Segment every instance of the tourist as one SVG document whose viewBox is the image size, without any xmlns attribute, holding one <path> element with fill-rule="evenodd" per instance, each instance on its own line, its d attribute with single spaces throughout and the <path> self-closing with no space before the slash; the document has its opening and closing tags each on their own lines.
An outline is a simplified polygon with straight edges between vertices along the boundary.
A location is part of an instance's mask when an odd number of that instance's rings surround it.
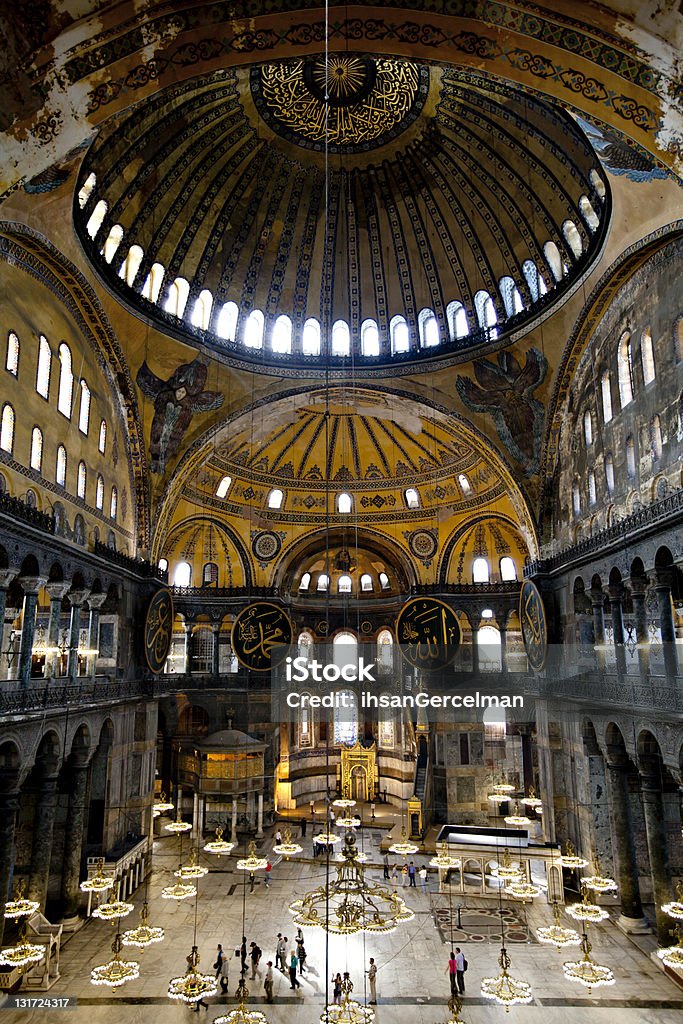
<svg viewBox="0 0 683 1024">
<path fill-rule="evenodd" d="M 272 862 L 268 861 L 265 868 L 264 879 L 266 888 L 270 888 L 270 880 L 272 869 Z"/>
<path fill-rule="evenodd" d="M 286 971 L 286 964 L 285 960 L 287 951 L 288 937 L 284 936 L 278 941 L 278 954 L 280 962 L 280 968 L 284 974 Z"/>
<path fill-rule="evenodd" d="M 464 973 L 467 969 L 467 962 L 459 947 L 456 947 L 455 952 L 457 980 L 458 990 L 461 995 L 465 993 Z"/>
<path fill-rule="evenodd" d="M 229 986 L 229 959 L 225 955 L 221 963 L 220 974 L 220 982 L 222 994 L 226 994 Z"/>
<path fill-rule="evenodd" d="M 269 1004 L 273 1002 L 273 966 L 272 961 L 267 961 L 267 968 L 264 980 L 264 987 L 266 994 L 266 1000 Z"/>
<path fill-rule="evenodd" d="M 395 863 L 392 868 L 391 877 L 391 882 L 395 887 L 398 883 L 398 867 Z"/>
<path fill-rule="evenodd" d="M 255 980 L 256 972 L 261 977 L 262 975 L 259 969 L 259 963 L 262 955 L 262 951 L 256 943 L 252 941 L 250 944 L 250 956 L 252 969 L 251 976 L 251 980 Z"/>
<path fill-rule="evenodd" d="M 411 861 L 408 869 L 409 883 L 409 887 L 416 887 L 416 871 L 415 866 L 413 861 Z"/>
<path fill-rule="evenodd" d="M 276 944 L 275 960 L 275 964 L 276 968 L 280 969 L 284 969 L 284 965 L 283 952 L 285 952 L 281 949 L 282 941 L 282 933 L 277 933 Z"/>
<path fill-rule="evenodd" d="M 427 889 L 428 869 L 424 864 L 419 870 L 418 874 L 419 874 L 421 888 L 423 893 L 427 894 Z"/>
<path fill-rule="evenodd" d="M 275 845 L 278 846 L 282 844 L 282 835 L 280 830 L 279 828 L 276 832 L 275 839 Z"/>
<path fill-rule="evenodd" d="M 342 981 L 341 975 L 338 971 L 337 974 L 332 977 L 333 991 L 333 1002 L 339 1006 L 341 1003 L 342 987 L 341 989 Z"/>
<path fill-rule="evenodd" d="M 383 876 L 385 880 L 390 880 L 390 867 L 388 853 L 385 853 L 383 859 Z"/>
<path fill-rule="evenodd" d="M 296 975 L 298 964 L 298 959 L 293 949 L 290 954 L 289 968 L 290 986 L 292 990 L 297 989 L 301 987 Z"/>
<path fill-rule="evenodd" d="M 242 942 L 240 947 L 241 967 L 241 973 L 242 975 L 246 974 L 247 968 L 247 953 L 246 936 L 242 936 Z"/>
<path fill-rule="evenodd" d="M 225 958 L 224 952 L 221 944 L 218 944 L 217 949 L 216 960 L 213 966 L 216 972 L 215 977 L 217 978 L 220 976 L 222 963 Z"/>
<path fill-rule="evenodd" d="M 450 986 L 451 996 L 455 997 L 458 993 L 457 982 L 457 962 L 455 953 L 452 949 L 450 955 L 446 972 L 449 976 L 450 980 Z"/>
<path fill-rule="evenodd" d="M 307 821 L 305 817 L 302 817 L 300 824 L 301 832 L 301 837 L 304 838 L 306 837 L 307 829 Z"/>
<path fill-rule="evenodd" d="M 370 1005 L 376 1005 L 377 1001 L 376 990 L 376 981 L 377 967 L 374 958 L 371 957 L 369 961 L 369 968 L 367 971 L 371 999 L 370 1000 Z"/>
</svg>

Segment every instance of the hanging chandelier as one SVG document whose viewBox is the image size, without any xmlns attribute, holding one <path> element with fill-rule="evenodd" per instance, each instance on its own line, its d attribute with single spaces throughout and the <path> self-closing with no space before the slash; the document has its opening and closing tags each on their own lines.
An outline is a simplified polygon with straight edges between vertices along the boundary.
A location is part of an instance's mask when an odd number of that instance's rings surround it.
<svg viewBox="0 0 683 1024">
<path fill-rule="evenodd" d="M 248 1008 L 245 1004 L 249 991 L 246 985 L 244 977 L 241 977 L 238 986 L 237 994 L 239 1001 L 238 1006 L 234 1009 L 225 1014 L 215 1018 L 212 1024 L 268 1024 L 268 1020 L 265 1014 L 257 1010 Z"/>
<path fill-rule="evenodd" d="M 449 846 L 447 841 L 441 841 L 437 846 L 437 853 L 429 862 L 430 866 L 443 870 L 449 870 L 461 866 L 461 862 L 460 858 L 455 857 L 450 853 Z"/>
<path fill-rule="evenodd" d="M 566 853 L 561 855 L 558 859 L 559 864 L 565 868 L 575 870 L 584 868 L 588 866 L 588 861 L 582 857 L 577 855 L 572 843 L 569 839 L 566 844 Z"/>
<path fill-rule="evenodd" d="M 565 977 L 569 980 L 577 982 L 588 988 L 589 993 L 593 987 L 607 986 L 615 984 L 615 979 L 611 969 L 593 961 L 590 954 L 592 948 L 585 931 L 580 942 L 583 956 L 580 961 L 563 963 L 563 970 Z"/>
<path fill-rule="evenodd" d="M 216 830 L 216 838 L 206 843 L 203 848 L 205 852 L 219 856 L 228 855 L 234 847 L 235 843 L 227 841 L 223 839 L 224 829 L 219 826 Z"/>
<path fill-rule="evenodd" d="M 367 882 L 364 876 L 364 870 L 358 859 L 354 832 L 347 832 L 344 840 L 343 861 L 336 869 L 336 879 L 305 894 L 303 898 L 292 903 L 289 908 L 297 925 L 320 927 L 330 934 L 347 935 L 359 933 L 387 933 L 393 931 L 398 924 L 411 920 L 415 915 L 406 905 L 404 900 L 391 890 L 379 884 Z"/>
<path fill-rule="evenodd" d="M 372 1024 L 375 1018 L 374 1011 L 356 1001 L 351 999 L 351 994 L 353 990 L 353 984 L 346 974 L 341 983 L 342 996 L 341 1004 L 328 1004 L 320 1017 L 320 1024 Z"/>
<path fill-rule="evenodd" d="M 28 941 L 28 915 L 22 915 L 23 919 L 17 943 L 12 946 L 6 947 L 0 950 L 0 965 L 4 965 L 19 968 L 24 968 L 37 964 L 45 958 L 45 946 Z"/>
<path fill-rule="evenodd" d="M 405 827 L 403 826 L 401 830 L 401 839 L 400 841 L 389 846 L 389 852 L 403 856 L 408 856 L 418 852 L 419 847 L 413 843 L 408 841 Z"/>
<path fill-rule="evenodd" d="M 677 882 L 676 893 L 677 898 L 675 901 L 663 904 L 661 908 L 664 913 L 673 918 L 679 920 L 683 920 L 683 883 Z"/>
<path fill-rule="evenodd" d="M 525 827 L 531 824 L 531 819 L 527 816 L 519 813 L 519 804 L 517 803 L 513 814 L 504 817 L 504 822 L 508 825 L 515 827 Z"/>
<path fill-rule="evenodd" d="M 268 864 L 268 860 L 257 856 L 255 842 L 251 840 L 248 850 L 248 857 L 237 861 L 236 866 L 237 869 L 247 871 L 251 873 L 260 870 L 264 870 Z"/>
<path fill-rule="evenodd" d="M 530 787 L 528 796 L 523 797 L 520 801 L 528 807 L 538 811 L 539 808 L 542 808 L 542 800 L 535 795 L 535 791 L 533 787 Z"/>
<path fill-rule="evenodd" d="M 340 842 L 341 842 L 341 837 L 335 833 L 325 831 L 318 834 L 314 837 L 316 844 L 325 845 L 333 846 Z"/>
<path fill-rule="evenodd" d="M 448 1007 L 450 1014 L 446 1024 L 466 1024 L 460 1016 L 460 1012 L 462 1008 L 462 1000 L 456 996 L 451 996 L 448 1001 Z"/>
<path fill-rule="evenodd" d="M 105 875 L 103 871 L 103 863 L 99 862 L 95 875 L 91 879 L 87 879 L 80 883 L 80 890 L 86 892 L 103 893 L 113 887 L 114 883 L 113 877 Z"/>
<path fill-rule="evenodd" d="M 162 898 L 180 901 L 196 896 L 197 890 L 195 886 L 191 884 L 178 881 L 173 886 L 169 886 L 162 889 L 160 894 Z"/>
<path fill-rule="evenodd" d="M 657 957 L 667 966 L 679 970 L 683 969 L 683 928 L 677 926 L 675 930 L 675 934 L 678 940 L 677 944 L 673 946 L 657 949 Z"/>
<path fill-rule="evenodd" d="M 107 921 L 116 921 L 130 914 L 135 909 L 133 904 L 118 900 L 115 900 L 101 904 L 92 911 L 92 916 Z"/>
<path fill-rule="evenodd" d="M 167 800 L 165 795 L 162 791 L 159 801 L 155 801 L 152 806 L 153 811 L 161 814 L 173 809 L 173 803 Z"/>
<path fill-rule="evenodd" d="M 361 825 L 361 821 L 359 817 L 343 816 L 345 817 L 338 817 L 335 822 L 336 827 L 351 829 L 359 828 Z"/>
<path fill-rule="evenodd" d="M 140 916 L 140 923 L 135 929 L 131 929 L 124 932 L 121 939 L 122 945 L 127 946 L 132 946 L 140 948 L 145 948 L 164 939 L 165 935 L 164 930 L 160 927 L 153 927 L 148 924 L 148 916 L 149 910 L 147 900 L 145 900 L 142 906 Z"/>
<path fill-rule="evenodd" d="M 508 972 L 511 965 L 511 960 L 506 948 L 502 946 L 498 961 L 501 971 L 496 977 L 483 978 L 481 984 L 481 993 L 485 998 L 493 1000 L 504 1007 L 507 1013 L 512 1005 L 527 1004 L 532 1001 L 532 992 L 531 985 L 526 981 L 512 977 Z"/>
<path fill-rule="evenodd" d="M 196 852 L 194 849 L 191 854 L 189 864 L 184 866 L 180 865 L 178 869 L 174 871 L 174 876 L 182 880 L 201 878 L 208 874 L 209 869 L 198 864 Z"/>
<path fill-rule="evenodd" d="M 581 902 L 576 902 L 570 905 L 565 908 L 566 913 L 575 920 L 587 923 L 597 923 L 609 919 L 609 913 L 591 902 L 588 889 L 584 889 L 583 898 Z"/>
<path fill-rule="evenodd" d="M 24 897 L 24 882 L 22 881 L 17 886 L 16 896 L 5 904 L 4 915 L 5 919 L 18 919 L 24 917 L 29 917 L 38 911 L 40 905 L 38 901 L 30 900 Z"/>
<path fill-rule="evenodd" d="M 504 889 L 504 893 L 517 899 L 532 899 L 538 897 L 542 892 L 541 888 L 529 882 L 520 879 L 511 881 Z"/>
<path fill-rule="evenodd" d="M 118 932 L 112 944 L 112 948 L 114 955 L 111 961 L 106 964 L 95 967 L 91 972 L 90 979 L 92 984 L 106 986 L 114 988 L 118 987 L 129 981 L 137 979 L 139 975 L 139 963 L 132 961 L 123 961 L 120 957 L 122 942 L 121 936 Z"/>
<path fill-rule="evenodd" d="M 182 820 L 180 816 L 180 808 L 178 808 L 176 820 L 164 826 L 165 830 L 175 834 L 181 834 L 192 830 L 192 825 L 189 823 Z"/>
<path fill-rule="evenodd" d="M 543 927 L 536 929 L 536 935 L 539 942 L 545 944 L 552 944 L 559 950 L 565 946 L 580 945 L 581 938 L 578 932 L 573 929 L 563 927 L 561 922 L 559 905 L 556 900 L 553 904 L 553 913 L 554 923 L 547 927 Z"/>
<path fill-rule="evenodd" d="M 303 848 L 298 844 L 293 841 L 291 829 L 287 828 L 284 833 L 284 841 L 273 847 L 273 852 L 281 854 L 287 861 L 291 856 L 295 856 L 303 852 Z"/>
<path fill-rule="evenodd" d="M 512 865 L 509 850 L 506 848 L 503 853 L 503 857 L 501 863 L 492 868 L 492 875 L 504 881 L 512 881 L 523 878 L 523 871 L 521 867 Z"/>
<path fill-rule="evenodd" d="M 618 886 L 615 880 L 602 874 L 601 872 L 599 859 L 595 857 L 595 874 L 591 876 L 586 876 L 581 879 L 581 885 L 599 893 L 618 893 Z"/>
<path fill-rule="evenodd" d="M 338 798 L 333 801 L 333 806 L 339 808 L 346 810 L 356 806 L 356 801 L 352 799 L 346 798 Z"/>
<path fill-rule="evenodd" d="M 196 1003 L 201 999 L 215 995 L 218 989 L 217 979 L 212 975 L 204 975 L 198 970 L 200 959 L 197 946 L 193 945 L 190 953 L 187 958 L 188 969 L 185 975 L 171 979 L 168 988 L 168 998 L 182 1001 L 188 1004 Z"/>
</svg>

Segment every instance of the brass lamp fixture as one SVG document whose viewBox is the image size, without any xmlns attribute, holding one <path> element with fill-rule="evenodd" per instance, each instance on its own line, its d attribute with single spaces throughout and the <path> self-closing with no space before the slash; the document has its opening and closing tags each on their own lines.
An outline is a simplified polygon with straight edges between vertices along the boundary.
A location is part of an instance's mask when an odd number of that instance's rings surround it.
<svg viewBox="0 0 683 1024">
<path fill-rule="evenodd" d="M 457 996 L 451 996 L 448 1001 L 448 1006 L 450 1013 L 450 1015 L 445 1024 L 466 1024 L 460 1016 L 460 1012 L 462 1008 L 462 1000 Z"/>
<path fill-rule="evenodd" d="M 19 937 L 16 944 L 0 950 L 0 965 L 4 965 L 19 968 L 28 968 L 42 961 L 45 956 L 45 947 L 37 943 L 33 943 L 28 940 L 28 913 L 13 916 L 19 916 L 23 918 L 20 928 Z"/>
<path fill-rule="evenodd" d="M 672 918 L 679 920 L 683 920 L 683 883 L 678 882 L 676 889 L 677 900 L 662 905 L 661 910 Z"/>
<path fill-rule="evenodd" d="M 528 807 L 538 811 L 539 808 L 542 808 L 542 800 L 536 796 L 534 788 L 530 786 L 528 796 L 522 797 L 521 802 Z"/>
<path fill-rule="evenodd" d="M 504 817 L 504 822 L 508 825 L 515 827 L 525 827 L 531 824 L 531 819 L 527 816 L 520 813 L 519 803 L 516 803 L 514 813 Z"/>
<path fill-rule="evenodd" d="M 675 930 L 675 934 L 678 940 L 676 945 L 657 949 L 657 957 L 667 966 L 679 970 L 683 969 L 683 928 L 677 926 Z"/>
<path fill-rule="evenodd" d="M 602 874 L 599 860 L 596 856 L 595 861 L 595 874 L 581 878 L 581 885 L 586 887 L 598 893 L 618 893 L 618 886 L 615 880 Z"/>
<path fill-rule="evenodd" d="M 502 861 L 492 869 L 493 876 L 499 878 L 506 883 L 522 879 L 523 877 L 523 871 L 521 867 L 512 865 L 509 850 L 506 848 L 503 853 Z"/>
<path fill-rule="evenodd" d="M 162 792 L 159 801 L 155 801 L 152 806 L 152 810 L 160 814 L 164 813 L 173 809 L 173 803 L 167 800 L 164 792 Z"/>
<path fill-rule="evenodd" d="M 576 945 L 580 945 L 581 941 L 581 937 L 578 932 L 573 929 L 563 927 L 561 923 L 559 903 L 556 900 L 553 904 L 553 924 L 547 927 L 541 927 L 536 930 L 536 935 L 539 942 L 545 944 L 552 944 L 559 950 L 567 946 Z"/>
<path fill-rule="evenodd" d="M 38 910 L 40 905 L 38 901 L 30 900 L 24 897 L 25 886 L 22 880 L 17 886 L 17 892 L 13 899 L 9 901 L 5 904 L 4 917 L 7 919 L 17 919 L 31 916 Z"/>
<path fill-rule="evenodd" d="M 121 938 L 122 945 L 140 948 L 145 948 L 164 939 L 165 935 L 164 930 L 160 927 L 150 926 L 148 922 L 149 910 L 146 898 L 140 911 L 140 923 L 136 928 L 125 931 Z"/>
<path fill-rule="evenodd" d="M 583 955 L 581 961 L 567 962 L 563 963 L 563 970 L 565 977 L 569 980 L 577 982 L 587 988 L 590 992 L 592 988 L 611 985 L 615 984 L 615 979 L 611 969 L 592 960 L 590 954 L 592 948 L 585 929 L 580 943 Z"/>
<path fill-rule="evenodd" d="M 294 916 L 295 923 L 301 926 L 321 927 L 330 934 L 347 935 L 359 933 L 390 933 L 400 924 L 413 918 L 414 914 L 407 906 L 404 900 L 390 889 L 378 884 L 366 881 L 363 868 L 358 859 L 354 832 L 347 832 L 344 841 L 342 862 L 335 868 L 337 877 L 290 904 L 290 911 Z"/>
<path fill-rule="evenodd" d="M 216 830 L 216 838 L 206 843 L 203 848 L 205 852 L 219 856 L 227 855 L 231 852 L 235 845 L 234 843 L 223 839 L 224 829 L 219 826 Z"/>
<path fill-rule="evenodd" d="M 511 881 L 508 885 L 506 885 L 504 890 L 506 894 L 516 899 L 532 899 L 538 897 L 542 891 L 540 887 L 530 882 L 520 879 Z"/>
<path fill-rule="evenodd" d="M 437 844 L 437 852 L 434 858 L 430 859 L 430 866 L 443 870 L 449 870 L 461 866 L 461 862 L 460 858 L 454 857 L 450 852 L 448 842 L 445 840 Z"/>
<path fill-rule="evenodd" d="M 196 851 L 193 849 L 190 856 L 190 860 L 188 865 L 180 865 L 178 869 L 174 871 L 174 876 L 182 880 L 194 879 L 204 877 L 209 871 L 209 869 L 198 864 Z"/>
<path fill-rule="evenodd" d="M 344 810 L 348 810 L 356 805 L 356 801 L 352 799 L 346 798 L 338 798 L 333 801 L 333 806 Z"/>
<path fill-rule="evenodd" d="M 181 834 L 192 830 L 192 824 L 183 821 L 180 815 L 180 808 L 178 805 L 176 820 L 164 826 L 165 830 L 175 834 Z"/>
<path fill-rule="evenodd" d="M 237 861 L 236 866 L 237 869 L 247 871 L 251 873 L 260 870 L 264 870 L 268 864 L 268 860 L 257 856 L 255 841 L 251 841 L 248 850 L 248 857 Z"/>
<path fill-rule="evenodd" d="M 361 825 L 361 819 L 356 816 L 345 816 L 336 818 L 335 824 L 337 827 L 351 829 L 359 828 Z"/>
<path fill-rule="evenodd" d="M 169 998 L 181 1001 L 190 1005 L 204 998 L 215 995 L 219 987 L 216 979 L 213 975 L 203 974 L 199 971 L 200 956 L 197 945 L 193 945 L 190 953 L 187 958 L 188 967 L 185 975 L 173 978 L 169 981 L 168 994 Z"/>
<path fill-rule="evenodd" d="M 273 852 L 280 854 L 287 860 L 291 857 L 299 854 L 303 852 L 303 848 L 298 844 L 293 841 L 291 829 L 286 828 L 283 837 L 284 841 L 273 847 Z"/>
<path fill-rule="evenodd" d="M 91 972 L 90 980 L 93 985 L 106 986 L 113 988 L 119 987 L 125 983 L 139 978 L 139 963 L 134 961 L 123 961 L 120 956 L 122 945 L 122 937 L 118 931 L 112 944 L 113 958 L 108 963 L 94 968 Z"/>
<path fill-rule="evenodd" d="M 403 856 L 408 856 L 418 852 L 419 847 L 412 842 L 408 841 L 405 826 L 403 826 L 401 830 L 401 840 L 389 846 L 389 852 Z"/>
<path fill-rule="evenodd" d="M 566 844 L 566 852 L 559 857 L 558 862 L 562 867 L 574 870 L 582 869 L 588 866 L 588 861 L 577 854 L 572 843 L 569 839 Z"/>
<path fill-rule="evenodd" d="M 565 908 L 567 914 L 575 920 L 587 923 L 597 923 L 609 919 L 609 913 L 591 902 L 590 897 L 589 890 L 584 888 L 582 901 L 573 903 Z"/>
<path fill-rule="evenodd" d="M 501 970 L 497 976 L 482 978 L 481 993 L 485 998 L 493 1000 L 504 1007 L 507 1013 L 512 1005 L 527 1004 L 532 1001 L 532 989 L 529 983 L 521 979 L 517 979 L 510 975 L 511 960 L 504 945 L 502 945 L 498 962 Z"/>
<path fill-rule="evenodd" d="M 99 894 L 107 891 L 114 886 L 114 881 L 113 877 L 105 875 L 103 869 L 103 862 L 99 862 L 95 875 L 91 879 L 87 879 L 80 883 L 80 887 L 81 891 Z"/>
<path fill-rule="evenodd" d="M 197 890 L 194 885 L 187 883 L 183 883 L 179 881 L 172 886 L 163 888 L 160 894 L 162 898 L 180 901 L 196 896 Z"/>
<path fill-rule="evenodd" d="M 374 1011 L 356 1001 L 351 999 L 353 984 L 346 974 L 341 982 L 342 996 L 341 1004 L 328 1004 L 320 1017 L 320 1024 L 372 1024 L 375 1018 Z"/>
<path fill-rule="evenodd" d="M 268 1020 L 264 1013 L 257 1010 L 248 1008 L 245 1004 L 249 995 L 249 991 L 246 985 L 244 977 L 241 977 L 238 984 L 237 995 L 239 1002 L 238 1006 L 229 1012 L 214 1019 L 213 1024 L 268 1024 Z"/>
<path fill-rule="evenodd" d="M 328 831 L 324 831 L 314 836 L 316 844 L 333 846 L 340 842 L 341 842 L 341 837 L 335 833 Z"/>
</svg>

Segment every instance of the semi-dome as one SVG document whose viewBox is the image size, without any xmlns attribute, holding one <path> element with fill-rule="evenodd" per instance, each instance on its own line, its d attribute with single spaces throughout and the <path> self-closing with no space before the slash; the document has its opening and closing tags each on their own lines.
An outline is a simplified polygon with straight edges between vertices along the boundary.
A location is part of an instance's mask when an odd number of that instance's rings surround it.
<svg viewBox="0 0 683 1024">
<path fill-rule="evenodd" d="M 263 65 L 225 70 L 162 90 L 104 127 L 82 164 L 74 207 L 77 230 L 87 252 L 112 290 L 127 304 L 168 333 L 208 345 L 255 368 L 276 364 L 285 373 L 320 359 L 343 368 L 353 359 L 356 373 L 390 361 L 411 363 L 416 357 L 452 356 L 501 341 L 506 332 L 522 329 L 570 288 L 597 254 L 607 223 L 610 198 L 594 152 L 580 128 L 565 112 L 513 87 L 458 69 L 393 58 L 337 54 Z"/>
</svg>

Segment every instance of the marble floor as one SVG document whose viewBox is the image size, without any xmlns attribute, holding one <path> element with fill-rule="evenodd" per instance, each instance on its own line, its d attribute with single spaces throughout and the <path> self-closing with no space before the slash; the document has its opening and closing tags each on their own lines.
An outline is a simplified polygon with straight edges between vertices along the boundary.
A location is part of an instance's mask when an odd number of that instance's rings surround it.
<svg viewBox="0 0 683 1024">
<path fill-rule="evenodd" d="M 316 1024 L 330 991 L 329 978 L 335 972 L 349 970 L 357 999 L 369 1000 L 365 973 L 370 955 L 378 964 L 376 1017 L 378 1024 L 444 1024 L 447 1020 L 449 936 L 437 927 L 437 911 L 448 907 L 448 898 L 439 894 L 436 873 L 430 873 L 430 892 L 407 888 L 401 890 L 416 917 L 393 933 L 382 937 L 327 937 L 321 929 L 305 929 L 308 968 L 299 990 L 291 991 L 288 978 L 276 971 L 273 1006 L 266 1006 L 262 980 L 246 981 L 251 992 L 249 1001 L 266 1013 L 271 1024 Z M 90 969 L 109 960 L 114 927 L 92 918 L 62 945 L 61 978 L 50 990 L 49 997 L 75 997 L 78 1006 L 68 1010 L 45 1009 L 13 1010 L 6 1000 L 1 1022 L 40 1020 L 64 1011 L 70 1024 L 135 1024 L 139 1021 L 190 1022 L 190 1010 L 167 999 L 168 979 L 184 972 L 195 925 L 195 900 L 176 902 L 160 899 L 160 890 L 173 882 L 172 872 L 178 862 L 178 839 L 162 837 L 155 842 L 153 871 L 149 880 L 150 923 L 166 929 L 165 941 L 139 953 L 127 950 L 123 957 L 140 961 L 140 978 L 115 990 L 90 985 Z M 617 1024 L 678 1024 L 683 1018 L 683 991 L 649 959 L 656 942 L 650 935 L 636 944 L 611 922 L 590 929 L 594 959 L 613 968 L 617 985 L 591 992 L 563 978 L 562 960 L 575 958 L 533 941 L 509 943 L 513 975 L 529 980 L 533 988 L 533 1004 L 513 1008 L 507 1018 L 537 1024 Z M 325 861 L 311 859 L 310 829 L 303 860 L 287 862 L 274 857 L 270 889 L 259 879 L 252 894 L 244 873 L 236 869 L 236 857 L 218 859 L 202 854 L 201 861 L 212 870 L 201 882 L 196 917 L 201 966 L 210 973 L 219 941 L 230 956 L 230 994 L 213 997 L 197 1019 L 210 1021 L 234 1007 L 240 960 L 233 955 L 243 934 L 261 946 L 265 960 L 274 959 L 276 933 L 295 934 L 287 904 L 326 880 Z M 491 925 L 491 940 L 482 932 L 483 910 L 495 908 L 496 902 L 472 894 L 466 895 L 462 924 L 475 923 L 479 940 L 467 943 L 457 931 L 453 937 L 468 958 L 467 985 L 462 1013 L 465 1022 L 484 1024 L 506 1018 L 505 1011 L 480 997 L 481 977 L 497 973 L 499 925 Z M 379 843 L 386 831 L 365 828 L 363 842 L 370 859 L 369 877 L 381 880 Z M 527 917 L 530 930 L 550 919 L 546 900 L 515 909 L 518 918 Z M 124 928 L 136 925 L 145 887 L 135 894 L 136 912 L 126 919 Z M 258 845 L 268 855 L 272 841 L 269 837 Z"/>
</svg>

